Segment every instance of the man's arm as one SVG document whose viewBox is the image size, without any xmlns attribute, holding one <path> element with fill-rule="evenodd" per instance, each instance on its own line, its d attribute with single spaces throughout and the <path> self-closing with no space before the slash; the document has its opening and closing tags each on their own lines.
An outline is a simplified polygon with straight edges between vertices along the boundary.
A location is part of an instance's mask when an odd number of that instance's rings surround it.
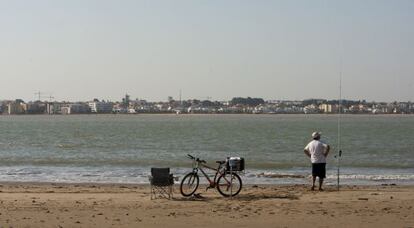
<svg viewBox="0 0 414 228">
<path fill-rule="evenodd" d="M 304 149 L 304 153 L 310 158 L 311 156 L 310 152 L 306 149 Z"/>
<path fill-rule="evenodd" d="M 330 151 L 330 147 L 331 146 L 327 145 L 326 150 L 324 154 L 325 157 L 327 157 Z"/>
</svg>

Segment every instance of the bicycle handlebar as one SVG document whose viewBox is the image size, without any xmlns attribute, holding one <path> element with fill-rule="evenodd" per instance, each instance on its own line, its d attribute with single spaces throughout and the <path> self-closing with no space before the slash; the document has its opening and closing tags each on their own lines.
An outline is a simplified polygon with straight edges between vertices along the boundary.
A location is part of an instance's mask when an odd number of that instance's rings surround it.
<svg viewBox="0 0 414 228">
<path fill-rule="evenodd" d="M 204 160 L 200 160 L 199 158 L 195 158 L 195 157 L 189 154 L 186 155 L 191 159 L 201 163 L 206 163 L 206 161 Z"/>
</svg>

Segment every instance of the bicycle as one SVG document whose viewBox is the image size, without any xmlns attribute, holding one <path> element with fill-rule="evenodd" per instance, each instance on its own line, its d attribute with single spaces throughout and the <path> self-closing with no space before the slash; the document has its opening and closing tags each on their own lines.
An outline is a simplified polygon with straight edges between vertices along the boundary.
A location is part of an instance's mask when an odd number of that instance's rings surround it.
<svg viewBox="0 0 414 228">
<path fill-rule="evenodd" d="M 242 188 L 242 182 L 240 176 L 236 173 L 231 171 L 226 168 L 226 161 L 216 161 L 218 164 L 218 168 L 213 168 L 206 165 L 206 161 L 198 159 L 188 153 L 188 157 L 193 161 L 193 171 L 184 176 L 181 182 L 180 187 L 181 194 L 186 197 L 193 195 L 199 187 L 199 179 L 198 170 L 202 173 L 209 183 L 209 185 L 206 190 L 206 191 L 211 188 L 216 188 L 221 195 L 225 197 L 235 196 L 239 194 Z M 214 179 L 210 179 L 210 178 L 203 169 L 204 168 L 216 171 Z"/>
</svg>

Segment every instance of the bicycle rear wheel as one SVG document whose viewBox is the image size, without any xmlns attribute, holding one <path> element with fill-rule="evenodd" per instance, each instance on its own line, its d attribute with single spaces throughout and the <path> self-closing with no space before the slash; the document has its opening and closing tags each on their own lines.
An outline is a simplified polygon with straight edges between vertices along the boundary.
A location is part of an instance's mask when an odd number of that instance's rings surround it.
<svg viewBox="0 0 414 228">
<path fill-rule="evenodd" d="M 242 182 L 240 176 L 235 173 L 231 174 L 227 172 L 226 172 L 219 177 L 217 181 L 217 189 L 222 196 L 226 197 L 235 196 L 239 194 L 242 188 Z"/>
<path fill-rule="evenodd" d="M 199 185 L 199 178 L 197 174 L 198 173 L 191 172 L 193 173 L 188 173 L 182 180 L 181 184 L 180 185 L 180 191 L 182 195 L 187 197 L 193 195 L 197 189 Z"/>
</svg>

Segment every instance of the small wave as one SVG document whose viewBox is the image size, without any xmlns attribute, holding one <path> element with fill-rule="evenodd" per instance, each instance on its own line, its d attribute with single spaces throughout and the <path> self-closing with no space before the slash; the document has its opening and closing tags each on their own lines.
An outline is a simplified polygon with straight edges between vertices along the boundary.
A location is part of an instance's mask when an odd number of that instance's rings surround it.
<svg viewBox="0 0 414 228">
<path fill-rule="evenodd" d="M 85 177 L 98 177 L 102 175 L 94 174 L 83 174 L 80 176 Z"/>
<path fill-rule="evenodd" d="M 403 174 L 391 175 L 393 174 L 387 175 L 348 175 L 344 174 L 346 175 L 340 175 L 340 178 L 343 179 L 349 179 L 349 180 L 353 179 L 378 181 L 391 180 L 414 180 L 414 175 L 410 174 Z M 326 177 L 331 178 L 337 178 L 337 176 L 335 175 L 329 175 Z"/>
<path fill-rule="evenodd" d="M 6 175 L 10 176 L 14 176 L 19 175 L 19 176 L 30 175 L 38 175 L 43 174 L 42 172 L 38 171 L 9 171 L 11 172 L 6 172 Z"/>
<path fill-rule="evenodd" d="M 76 146 L 78 145 L 70 144 L 58 144 L 57 147 L 59 148 L 66 149 L 70 149 L 78 147 Z"/>
</svg>

